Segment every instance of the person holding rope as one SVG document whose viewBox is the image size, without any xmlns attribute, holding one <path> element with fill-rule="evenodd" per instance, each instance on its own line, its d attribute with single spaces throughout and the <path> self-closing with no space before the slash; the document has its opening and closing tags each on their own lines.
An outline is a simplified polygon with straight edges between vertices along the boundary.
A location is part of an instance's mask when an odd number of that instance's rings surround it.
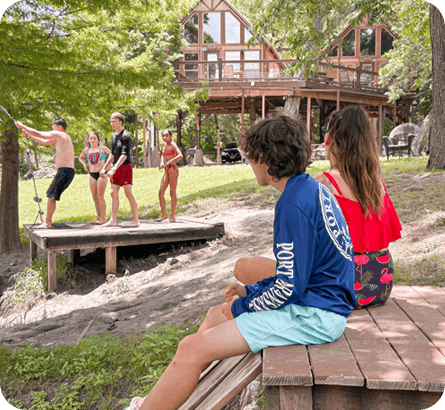
<svg viewBox="0 0 445 410">
<path fill-rule="evenodd" d="M 15 126 L 25 135 L 42 145 L 55 145 L 56 153 L 55 157 L 57 169 L 57 173 L 47 191 L 48 202 L 47 203 L 47 213 L 44 222 L 34 228 L 37 229 L 45 229 L 52 228 L 52 218 L 56 208 L 56 201 L 59 201 L 62 193 L 66 190 L 71 183 L 74 177 L 74 148 L 71 138 L 66 131 L 67 125 L 65 119 L 61 118 L 52 121 L 52 131 L 46 132 L 36 130 L 23 124 L 19 121 L 15 121 Z"/>
<path fill-rule="evenodd" d="M 133 177 L 131 152 L 132 146 L 131 136 L 128 131 L 123 128 L 124 117 L 121 113 L 115 112 L 110 117 L 110 123 L 115 132 L 112 137 L 112 147 L 111 152 L 105 165 L 100 172 L 100 177 L 109 176 L 111 183 L 111 187 L 112 207 L 110 220 L 102 226 L 107 227 L 113 227 L 117 226 L 117 219 L 119 208 L 119 193 L 120 187 L 123 187 L 126 196 L 129 201 L 132 215 L 132 222 L 124 226 L 135 227 L 139 226 L 138 207 L 136 200 L 132 192 Z M 112 163 L 112 168 L 107 172 Z"/>
<path fill-rule="evenodd" d="M 311 150 L 305 124 L 285 116 L 260 121 L 241 135 L 239 143 L 240 152 L 249 159 L 259 185 L 275 187 L 281 194 L 275 208 L 274 229 L 274 253 L 277 260 L 276 267 L 271 276 L 248 287 L 237 283 L 228 286 L 224 295 L 226 303 L 210 308 L 203 323 L 197 333 L 185 337 L 179 344 L 175 357 L 145 398 L 132 398 L 129 410 L 177 410 L 193 392 L 203 371 L 214 361 L 252 352 L 257 353 L 266 347 L 299 344 L 305 345 L 331 342 L 340 337 L 345 328 L 347 318 L 356 305 L 354 290 L 354 267 L 352 246 L 347 225 L 336 200 L 329 189 L 305 173 L 311 154 Z"/>
<path fill-rule="evenodd" d="M 164 168 L 165 172 L 162 179 L 159 191 L 159 199 L 161 210 L 161 217 L 155 220 L 158 222 L 167 221 L 167 216 L 166 203 L 164 195 L 167 188 L 170 184 L 171 209 L 170 216 L 168 219 L 169 222 L 176 222 L 175 215 L 177 204 L 177 200 L 176 191 L 179 172 L 178 167 L 175 162 L 183 158 L 183 155 L 174 141 L 171 131 L 166 129 L 161 134 L 163 139 L 161 163 L 160 168 Z"/>
<path fill-rule="evenodd" d="M 90 176 L 89 180 L 90 188 L 97 214 L 97 218 L 89 223 L 101 225 L 106 223 L 106 204 L 104 196 L 107 184 L 106 176 L 100 173 L 105 164 L 106 156 L 111 154 L 111 150 L 106 145 L 100 145 L 99 134 L 94 131 L 88 132 L 88 147 L 84 148 L 84 149 L 79 156 L 79 161 Z M 85 162 L 85 158 L 88 163 Z"/>
</svg>

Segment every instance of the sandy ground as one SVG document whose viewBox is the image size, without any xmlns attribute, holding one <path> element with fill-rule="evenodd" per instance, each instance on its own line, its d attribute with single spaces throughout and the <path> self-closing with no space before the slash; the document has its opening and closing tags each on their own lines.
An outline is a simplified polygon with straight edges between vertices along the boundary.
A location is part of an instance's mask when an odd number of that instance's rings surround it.
<svg viewBox="0 0 445 410">
<path fill-rule="evenodd" d="M 253 255 L 272 257 L 273 219 L 275 198 L 269 195 L 269 199 L 262 201 L 257 198 L 242 203 L 215 201 L 203 206 L 195 216 L 211 222 L 224 222 L 226 233 L 224 237 L 209 242 L 168 244 L 156 248 L 144 247 L 121 248 L 118 254 L 118 271 L 116 276 L 106 277 L 104 271 L 104 253 L 93 249 L 83 251 L 78 270 L 79 274 L 58 280 L 58 290 L 55 294 L 36 300 L 31 305 L 13 308 L 4 303 L 0 307 L 0 343 L 11 346 L 15 346 L 30 342 L 46 346 L 61 343 L 75 343 L 82 337 L 97 335 L 107 331 L 113 336 L 131 331 L 137 333 L 142 332 L 156 325 L 171 324 L 183 324 L 187 319 L 193 323 L 202 318 L 208 308 L 223 301 L 223 292 L 226 286 L 233 281 L 233 266 L 239 257 Z M 390 246 L 395 261 L 410 258 L 414 261 L 427 257 L 445 259 L 445 212 L 433 212 L 403 223 L 403 238 Z M 0 289 L 4 290 L 11 285 L 11 277 L 29 265 L 29 251 L 27 246 L 22 250 L 0 254 Z M 410 186 L 443 183 L 444 175 L 429 177 L 411 177 Z M 39 249 L 39 257 L 46 257 L 45 253 Z M 389 193 L 398 186 L 388 186 Z M 443 224 L 438 226 L 437 222 L 442 220 Z"/>
</svg>

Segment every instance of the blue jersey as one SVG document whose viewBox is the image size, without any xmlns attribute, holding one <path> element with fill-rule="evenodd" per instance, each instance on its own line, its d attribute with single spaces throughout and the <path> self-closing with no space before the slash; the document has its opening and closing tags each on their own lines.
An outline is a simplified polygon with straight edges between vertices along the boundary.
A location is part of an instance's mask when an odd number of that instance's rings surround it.
<svg viewBox="0 0 445 410">
<path fill-rule="evenodd" d="M 346 221 L 335 198 L 325 186 L 306 174 L 292 176 L 288 181 L 284 191 L 276 204 L 274 226 L 274 254 L 277 262 L 275 275 L 250 286 L 246 286 L 247 296 L 234 301 L 232 305 L 232 313 L 235 318 L 242 313 L 276 309 L 280 309 L 291 303 L 302 306 L 310 306 L 333 312 L 347 317 L 356 306 L 354 287 L 354 266 L 352 244 Z"/>
</svg>

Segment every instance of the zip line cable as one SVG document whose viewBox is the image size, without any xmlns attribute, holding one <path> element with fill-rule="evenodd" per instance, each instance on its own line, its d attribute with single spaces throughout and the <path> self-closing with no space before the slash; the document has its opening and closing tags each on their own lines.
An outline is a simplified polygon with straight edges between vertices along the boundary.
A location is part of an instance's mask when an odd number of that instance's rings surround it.
<svg viewBox="0 0 445 410">
<path fill-rule="evenodd" d="M 41 208 L 40 204 L 42 201 L 38 194 L 33 170 L 32 169 L 30 170 L 33 182 L 35 193 L 33 199 L 38 205 L 39 210 L 33 225 L 34 226 L 38 217 L 40 216 L 40 219 L 43 224 L 43 215 L 44 213 Z M 16 122 L 15 120 L 5 108 L 1 105 L 0 104 L 0 109 L 4 111 L 4 112 L 8 117 L 11 120 L 15 123 Z M 30 147 L 29 141 L 29 137 L 25 135 L 27 139 L 27 149 L 28 153 L 31 152 Z"/>
</svg>

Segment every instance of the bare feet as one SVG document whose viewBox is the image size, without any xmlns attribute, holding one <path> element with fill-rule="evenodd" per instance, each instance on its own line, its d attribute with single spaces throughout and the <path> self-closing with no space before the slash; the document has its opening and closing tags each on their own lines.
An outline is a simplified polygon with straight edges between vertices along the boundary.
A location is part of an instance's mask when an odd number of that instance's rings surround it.
<svg viewBox="0 0 445 410">
<path fill-rule="evenodd" d="M 102 225 L 106 223 L 106 220 L 97 220 L 92 222 L 93 224 Z"/>
<path fill-rule="evenodd" d="M 117 226 L 117 222 L 110 220 L 110 221 L 100 226 L 105 227 L 115 227 Z"/>
<path fill-rule="evenodd" d="M 50 223 L 48 226 L 46 222 L 43 223 L 35 226 L 34 225 L 34 229 L 51 229 L 52 227 L 52 226 Z"/>
<path fill-rule="evenodd" d="M 140 222 L 138 221 L 133 221 L 130 223 L 124 224 L 125 227 L 136 227 L 140 226 Z"/>
<path fill-rule="evenodd" d="M 173 217 L 172 219 L 170 216 L 169 221 L 171 223 L 177 222 L 175 221 L 177 220 Z"/>
<path fill-rule="evenodd" d="M 99 218 L 96 218 L 95 220 L 87 222 L 90 224 L 96 224 L 98 222 Z"/>
<path fill-rule="evenodd" d="M 165 216 L 161 216 L 160 218 L 155 219 L 155 222 L 162 222 L 168 219 L 167 216 L 163 217 Z"/>
</svg>

